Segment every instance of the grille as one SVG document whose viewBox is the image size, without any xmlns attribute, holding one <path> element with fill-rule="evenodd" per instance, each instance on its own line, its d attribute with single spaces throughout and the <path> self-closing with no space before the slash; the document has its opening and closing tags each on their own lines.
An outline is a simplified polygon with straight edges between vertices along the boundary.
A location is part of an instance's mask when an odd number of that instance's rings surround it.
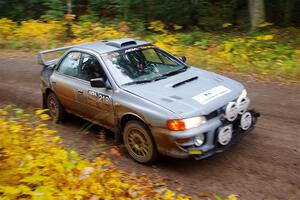
<svg viewBox="0 0 300 200">
<path fill-rule="evenodd" d="M 218 109 L 214 111 L 205 116 L 207 120 L 209 120 L 216 117 L 222 113 L 222 109 Z"/>
</svg>

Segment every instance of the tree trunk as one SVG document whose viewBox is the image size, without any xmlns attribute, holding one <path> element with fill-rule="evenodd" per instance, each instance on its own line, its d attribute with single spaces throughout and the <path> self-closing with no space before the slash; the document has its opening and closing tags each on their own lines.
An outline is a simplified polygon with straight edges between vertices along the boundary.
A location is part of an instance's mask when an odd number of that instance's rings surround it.
<svg viewBox="0 0 300 200">
<path fill-rule="evenodd" d="M 250 19 L 251 25 L 251 31 L 254 31 L 260 23 L 266 22 L 265 21 L 265 15 L 264 0 L 248 0 L 249 6 Z"/>
<path fill-rule="evenodd" d="M 237 0 L 233 1 L 230 2 L 233 4 L 233 8 L 231 14 L 231 21 L 233 25 L 237 25 L 239 11 L 241 10 L 241 5 L 239 1 Z"/>
<path fill-rule="evenodd" d="M 67 12 L 68 14 L 72 14 L 72 0 L 68 0 L 67 3 Z"/>
<path fill-rule="evenodd" d="M 294 1 L 292 0 L 285 0 L 285 6 L 283 19 L 285 27 L 286 26 L 287 26 L 291 24 L 292 13 Z"/>
<path fill-rule="evenodd" d="M 67 14 L 68 14 L 70 18 L 68 20 L 67 18 L 67 23 L 66 25 L 67 29 L 66 31 L 67 37 L 71 37 L 72 35 L 71 22 L 72 24 L 71 20 L 72 10 L 72 0 L 67 0 Z"/>
<path fill-rule="evenodd" d="M 126 21 L 130 20 L 129 19 L 129 15 L 130 15 L 129 11 L 130 13 L 129 7 L 130 9 L 130 0 L 123 0 L 122 5 L 123 9 L 122 7 L 123 17 L 123 19 Z"/>
</svg>

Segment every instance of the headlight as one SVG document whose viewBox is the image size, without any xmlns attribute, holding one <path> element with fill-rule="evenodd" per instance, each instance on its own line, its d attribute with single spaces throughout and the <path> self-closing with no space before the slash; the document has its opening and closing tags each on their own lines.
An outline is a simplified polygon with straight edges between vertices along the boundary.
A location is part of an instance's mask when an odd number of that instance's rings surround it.
<svg viewBox="0 0 300 200">
<path fill-rule="evenodd" d="M 200 134 L 200 135 L 195 136 L 194 141 L 195 145 L 197 146 L 201 146 L 204 142 L 205 138 L 204 134 Z"/>
<path fill-rule="evenodd" d="M 239 98 L 243 98 L 247 97 L 247 93 L 246 89 L 244 89 L 241 94 Z"/>
<path fill-rule="evenodd" d="M 168 120 L 167 123 L 167 128 L 170 130 L 176 131 L 180 131 L 189 129 L 198 127 L 202 124 L 206 122 L 206 121 L 205 117 L 201 116 L 199 117 L 195 117 L 184 119 L 180 119 Z"/>
</svg>

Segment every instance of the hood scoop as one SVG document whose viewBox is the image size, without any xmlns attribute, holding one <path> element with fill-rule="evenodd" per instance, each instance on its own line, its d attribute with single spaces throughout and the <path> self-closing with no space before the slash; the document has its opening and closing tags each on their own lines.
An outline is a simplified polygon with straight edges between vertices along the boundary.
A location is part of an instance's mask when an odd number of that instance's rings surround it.
<svg viewBox="0 0 300 200">
<path fill-rule="evenodd" d="M 195 76 L 195 77 L 190 78 L 186 80 L 180 82 L 173 85 L 171 86 L 174 88 L 175 88 L 186 83 L 193 81 L 199 78 L 197 77 L 199 76 Z"/>
</svg>

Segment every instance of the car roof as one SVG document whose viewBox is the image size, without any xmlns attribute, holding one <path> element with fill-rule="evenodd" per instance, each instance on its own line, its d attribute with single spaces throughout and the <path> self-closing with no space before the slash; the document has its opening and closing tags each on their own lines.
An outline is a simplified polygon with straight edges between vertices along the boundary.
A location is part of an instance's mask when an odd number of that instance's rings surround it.
<svg viewBox="0 0 300 200">
<path fill-rule="evenodd" d="M 132 38 L 124 38 L 120 39 L 112 40 L 98 41 L 89 43 L 81 44 L 75 46 L 73 47 L 80 48 L 94 51 L 100 54 L 101 54 L 118 50 L 122 49 L 126 49 L 132 47 L 132 48 L 137 46 L 150 44 L 149 42 L 131 39 Z"/>
<path fill-rule="evenodd" d="M 109 40 L 92 42 L 88 43 L 69 46 L 52 49 L 42 51 L 38 52 L 37 57 L 39 65 L 40 64 L 46 66 L 54 63 L 57 62 L 57 59 L 46 61 L 44 58 L 44 54 L 51 53 L 59 51 L 73 50 L 80 49 L 90 50 L 96 52 L 100 54 L 106 53 L 118 50 L 132 48 L 142 45 L 151 45 L 151 43 L 143 41 L 137 40 L 135 40 L 131 38 L 123 38 L 121 39 Z"/>
</svg>

